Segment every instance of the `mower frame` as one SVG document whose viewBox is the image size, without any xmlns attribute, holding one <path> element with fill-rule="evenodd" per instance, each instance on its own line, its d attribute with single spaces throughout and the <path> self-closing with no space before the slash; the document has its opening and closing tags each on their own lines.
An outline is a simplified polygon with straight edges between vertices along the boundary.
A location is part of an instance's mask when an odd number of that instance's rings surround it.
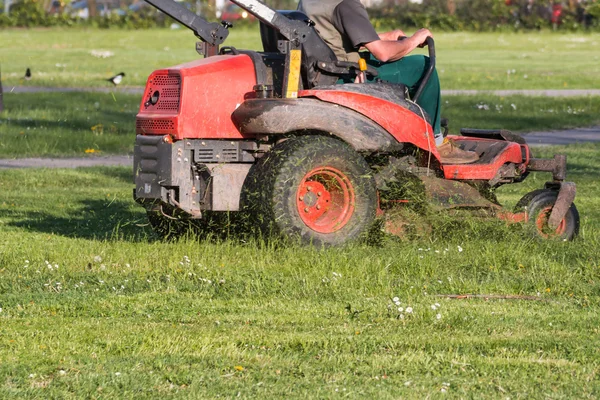
<svg viewBox="0 0 600 400">
<path fill-rule="evenodd" d="M 203 218 L 205 211 L 240 211 L 244 206 L 242 199 L 250 176 L 257 180 L 256 171 L 288 139 L 309 135 L 332 137 L 345 143 L 363 159 L 388 158 L 384 165 L 373 165 L 373 184 L 381 191 L 393 184 L 399 172 L 422 178 L 429 196 L 446 208 L 482 208 L 509 222 L 531 221 L 533 217 L 557 232 L 567 218 L 575 218 L 575 236 L 579 221 L 573 202 L 576 192 L 575 183 L 566 182 L 566 157 L 558 154 L 552 159 L 534 159 L 528 145 L 520 136 L 504 130 L 461 129 L 461 135 L 452 137 L 460 147 L 480 153 L 480 161 L 474 164 L 452 165 L 442 164 L 435 143 L 429 117 L 416 103 L 434 70 L 436 61 L 435 46 L 432 37 L 427 40 L 430 65 L 412 99 L 408 98 L 406 87 L 384 83 L 335 85 L 338 76 L 364 72 L 377 76 L 377 70 L 363 68 L 357 63 L 339 62 L 315 32 L 312 21 L 298 11 L 278 12 L 256 0 L 231 0 L 261 21 L 262 43 L 272 51 L 263 53 L 220 46 L 225 40 L 232 25 L 226 21 L 220 23 L 208 22 L 171 0 L 145 0 L 193 31 L 199 39 L 195 49 L 206 59 L 154 72 L 149 78 L 136 123 L 137 138 L 134 153 L 135 190 L 133 198 L 150 212 L 158 213 L 168 220 Z M 532 192 L 522 200 L 522 210 L 506 211 L 493 199 L 475 195 L 508 183 L 520 182 L 532 171 L 552 172 L 552 178 L 541 191 Z M 528 214 L 528 200 L 540 202 L 539 195 L 553 193 L 554 205 L 540 218 Z M 226 78 L 235 73 L 236 78 L 227 80 L 229 94 L 216 82 L 206 81 L 205 77 L 218 76 Z M 332 167 L 326 172 L 316 172 L 315 176 L 327 175 L 336 176 L 338 169 Z M 308 62 L 314 70 L 312 78 L 306 75 Z M 320 236 L 317 242 L 328 244 L 327 239 Z M 196 104 L 196 99 L 203 99 L 205 107 Z M 327 84 L 314 84 L 317 78 Z M 402 204 L 407 199 L 394 199 Z M 328 118 L 314 118 L 325 114 Z"/>
</svg>

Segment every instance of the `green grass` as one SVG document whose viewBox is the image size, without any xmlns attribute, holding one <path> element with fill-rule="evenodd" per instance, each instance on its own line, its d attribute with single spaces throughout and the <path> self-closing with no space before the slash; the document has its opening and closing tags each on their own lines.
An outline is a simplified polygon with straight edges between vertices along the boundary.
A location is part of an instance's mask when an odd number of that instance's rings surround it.
<svg viewBox="0 0 600 400">
<path fill-rule="evenodd" d="M 460 398 L 598 398 L 600 394 L 600 284 L 600 208 L 599 191 L 600 145 L 542 149 L 538 157 L 560 152 L 569 155 L 569 177 L 578 184 L 577 204 L 582 216 L 581 239 L 568 244 L 532 240 L 525 230 L 495 222 L 443 222 L 431 235 L 409 240 L 387 240 L 379 247 L 360 246 L 321 250 L 235 239 L 217 243 L 190 238 L 168 244 L 156 241 L 145 224 L 143 212 L 132 202 L 130 169 L 110 168 L 67 170 L 2 170 L 0 178 L 0 398 L 214 398 L 218 397 L 403 398 L 443 397 Z M 548 175 L 534 174 L 522 184 L 503 187 L 499 196 L 510 208 L 525 192 L 542 186 Z M 467 293 L 538 295 L 541 301 L 495 300 L 449 300 L 438 295 Z M 395 295 L 415 311 L 401 319 L 391 300 Z"/>
<path fill-rule="evenodd" d="M 12 94 L 8 93 L 4 95 L 6 111 L 0 115 L 0 158 L 43 156 L 82 156 L 91 151 L 95 154 L 126 154 L 132 152 L 135 139 L 135 115 L 139 107 L 139 96 L 116 93 L 58 93 Z M 448 96 L 444 98 L 442 115 L 450 119 L 451 132 L 456 133 L 461 127 L 482 128 L 503 128 L 521 132 L 589 126 L 600 122 L 600 103 L 593 98 L 538 98 L 511 96 L 504 98 L 486 95 L 471 96 Z"/>
<path fill-rule="evenodd" d="M 35 156 L 85 156 L 86 152 L 96 154 L 126 154 L 132 152 L 135 139 L 135 116 L 139 107 L 140 96 L 134 95 L 103 93 L 72 93 L 4 94 L 6 112 L 0 115 L 0 157 L 7 158 Z"/>
<path fill-rule="evenodd" d="M 127 73 L 124 85 L 144 86 L 147 77 L 153 70 L 178 64 L 199 58 L 194 49 L 195 37 L 188 30 L 138 30 L 54 29 L 9 29 L 0 31 L 0 59 L 5 87 L 17 85 L 44 86 L 79 86 L 110 87 L 105 79 L 119 72 Z M 538 32 L 521 33 L 434 33 L 437 45 L 438 67 L 443 89 L 582 89 L 597 88 L 597 77 L 600 73 L 600 34 Z M 261 46 L 257 28 L 240 27 L 232 29 L 226 45 L 259 50 Z M 111 51 L 114 55 L 108 58 L 96 58 L 89 53 L 93 50 Z M 32 69 L 33 78 L 29 81 L 21 80 L 28 66 Z"/>
</svg>

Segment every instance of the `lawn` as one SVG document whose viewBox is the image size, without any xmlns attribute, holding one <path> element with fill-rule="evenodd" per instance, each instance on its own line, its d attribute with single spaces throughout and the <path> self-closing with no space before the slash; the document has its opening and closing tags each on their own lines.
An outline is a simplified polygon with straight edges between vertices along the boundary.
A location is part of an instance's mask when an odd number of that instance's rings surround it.
<svg viewBox="0 0 600 400">
<path fill-rule="evenodd" d="M 67 93 L 4 94 L 6 112 L 0 115 L 0 158 L 43 156 L 73 156 L 123 154 L 132 153 L 135 139 L 135 115 L 139 107 L 139 96 L 120 93 L 80 93 Z M 600 102 L 593 97 L 581 98 L 537 98 L 516 96 L 500 97 L 485 95 L 470 96 L 446 96 L 443 101 L 442 115 L 450 119 L 451 132 L 456 134 L 461 127 L 482 128 L 502 128 L 522 132 L 588 126 L 600 123 Z"/>
<path fill-rule="evenodd" d="M 455 220 L 441 215 L 430 219 L 431 231 L 402 238 L 386 237 L 378 244 L 323 250 L 263 241 L 259 238 L 232 235 L 221 241 L 189 236 L 174 242 L 160 242 L 150 230 L 142 209 L 133 202 L 131 168 L 42 169 L 0 170 L 0 398 L 395 398 L 599 398 L 600 390 L 600 144 L 535 149 L 535 156 L 568 155 L 568 178 L 577 184 L 576 203 L 582 218 L 580 238 L 573 242 L 547 242 L 534 239 L 527 228 L 494 221 Z M 139 96 L 118 93 L 10 94 L 10 85 L 53 86 L 104 86 L 103 78 L 125 70 L 128 85 L 143 85 L 151 70 L 195 58 L 193 35 L 184 31 L 50 30 L 0 30 L 0 52 L 6 111 L 0 115 L 0 158 L 132 153 Z M 594 50 L 600 41 L 598 35 L 538 33 L 518 34 L 439 34 L 439 69 L 444 89 L 591 88 L 600 70 Z M 568 99 L 478 96 L 452 96 L 444 99 L 443 114 L 450 119 L 453 134 L 461 127 L 504 128 L 522 132 L 598 124 L 600 105 L 594 97 Z M 533 174 L 522 184 L 500 187 L 499 198 L 510 210 L 524 193 L 542 187 L 549 174 Z M 257 38 L 244 29 L 232 30 L 230 45 L 257 48 Z M 446 296 L 464 294 L 516 296 L 512 299 L 477 298 L 451 299 Z M 112 50 L 110 58 L 93 57 L 91 50 Z M 33 69 L 32 81 L 18 81 L 27 66 Z"/>
<path fill-rule="evenodd" d="M 119 72 L 126 72 L 124 85 L 144 86 L 147 77 L 153 70 L 182 63 L 199 57 L 195 51 L 195 37 L 187 29 L 171 30 L 129 30 L 65 29 L 53 28 L 49 29 L 8 29 L 0 31 L 0 61 L 5 89 L 17 85 L 35 86 L 110 87 L 106 79 Z M 600 33 L 532 32 L 520 33 L 435 33 L 438 57 L 438 68 L 443 89 L 583 89 L 598 88 L 597 77 L 600 73 Z M 234 27 L 225 45 L 261 50 L 257 27 Z M 32 72 L 32 79 L 28 81 L 22 79 L 28 66 Z"/>
<path fill-rule="evenodd" d="M 577 202 L 582 218 L 581 239 L 566 244 L 533 240 L 524 229 L 497 222 L 454 221 L 440 217 L 431 235 L 385 240 L 380 245 L 321 250 L 263 243 L 260 239 L 232 237 L 222 243 L 191 237 L 175 242 L 157 242 L 146 224 L 142 210 L 131 201 L 131 171 L 120 167 L 70 170 L 2 170 L 0 176 L 0 398 L 214 398 L 218 397 L 321 398 L 598 398 L 600 394 L 600 263 L 600 208 L 599 191 L 600 145 L 582 145 L 540 150 L 539 157 L 559 152 L 569 155 L 569 177 L 579 185 Z M 523 193 L 543 185 L 548 175 L 535 174 L 522 184 L 502 187 L 500 199 L 511 208 Z M 446 294 L 485 294 L 533 296 L 534 300 L 447 299 Z"/>
</svg>

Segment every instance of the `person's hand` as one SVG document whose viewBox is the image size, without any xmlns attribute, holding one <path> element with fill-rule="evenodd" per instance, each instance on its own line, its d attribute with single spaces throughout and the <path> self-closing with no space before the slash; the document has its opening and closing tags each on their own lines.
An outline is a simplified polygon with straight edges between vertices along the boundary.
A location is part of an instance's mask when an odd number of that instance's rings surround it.
<svg viewBox="0 0 600 400">
<path fill-rule="evenodd" d="M 427 29 L 423 28 L 415 32 L 412 37 L 416 38 L 416 40 L 419 44 L 418 47 L 421 48 L 425 47 L 427 45 L 426 41 L 428 37 L 433 37 L 432 33 Z"/>
<path fill-rule="evenodd" d="M 402 30 L 398 29 L 392 31 L 392 34 L 396 41 L 397 40 L 401 40 L 407 37 L 407 36 Z"/>
</svg>

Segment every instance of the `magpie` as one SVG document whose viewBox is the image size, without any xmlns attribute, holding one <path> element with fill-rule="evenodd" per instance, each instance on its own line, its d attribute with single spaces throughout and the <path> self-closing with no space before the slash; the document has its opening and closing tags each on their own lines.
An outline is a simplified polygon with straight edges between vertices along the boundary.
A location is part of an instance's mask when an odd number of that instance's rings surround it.
<svg viewBox="0 0 600 400">
<path fill-rule="evenodd" d="M 120 84 L 125 74 L 126 73 L 122 72 L 106 80 L 112 83 L 116 86 Z"/>
<path fill-rule="evenodd" d="M 32 76 L 30 68 L 27 68 L 25 73 L 24 78 L 26 80 L 30 80 Z"/>
</svg>

